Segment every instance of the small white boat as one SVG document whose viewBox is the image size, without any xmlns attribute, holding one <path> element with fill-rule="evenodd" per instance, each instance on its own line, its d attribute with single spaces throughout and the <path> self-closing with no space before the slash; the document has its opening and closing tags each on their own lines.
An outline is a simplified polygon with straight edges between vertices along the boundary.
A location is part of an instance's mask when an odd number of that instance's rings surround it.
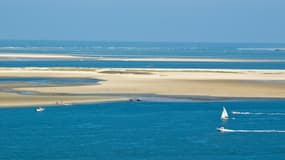
<svg viewBox="0 0 285 160">
<path fill-rule="evenodd" d="M 225 127 L 221 127 L 219 128 L 215 128 L 220 132 L 233 132 L 233 130 L 227 129 L 223 128 Z"/>
<path fill-rule="evenodd" d="M 73 104 L 71 103 L 62 103 L 62 105 L 67 106 L 71 106 Z"/>
<path fill-rule="evenodd" d="M 36 110 L 36 112 L 44 112 L 46 110 L 42 107 L 37 107 Z"/>
<path fill-rule="evenodd" d="M 227 111 L 225 107 L 223 107 L 223 110 L 221 116 L 221 120 L 228 120 L 229 118 Z"/>
</svg>

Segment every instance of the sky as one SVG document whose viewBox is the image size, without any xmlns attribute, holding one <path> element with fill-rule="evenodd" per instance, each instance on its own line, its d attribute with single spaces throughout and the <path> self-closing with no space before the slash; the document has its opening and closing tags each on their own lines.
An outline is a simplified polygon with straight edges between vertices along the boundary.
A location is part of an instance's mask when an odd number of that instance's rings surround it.
<svg viewBox="0 0 285 160">
<path fill-rule="evenodd" d="M 195 42 L 280 42 L 285 43 L 285 0 L 0 0 L 0 39 L 54 40 L 62 40 L 127 41 L 152 41 Z"/>
</svg>

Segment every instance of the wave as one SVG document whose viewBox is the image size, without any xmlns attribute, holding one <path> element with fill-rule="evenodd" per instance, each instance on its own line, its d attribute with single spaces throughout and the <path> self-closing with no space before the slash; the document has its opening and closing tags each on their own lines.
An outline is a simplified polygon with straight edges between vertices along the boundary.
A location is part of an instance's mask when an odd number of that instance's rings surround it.
<svg viewBox="0 0 285 160">
<path fill-rule="evenodd" d="M 241 112 L 233 111 L 232 114 L 239 115 L 270 115 L 275 116 L 273 115 L 280 116 L 285 116 L 285 113 L 278 113 L 280 112 L 273 113 L 259 112 Z"/>
<path fill-rule="evenodd" d="M 237 48 L 237 50 L 246 51 L 285 51 L 285 48 Z"/>
</svg>

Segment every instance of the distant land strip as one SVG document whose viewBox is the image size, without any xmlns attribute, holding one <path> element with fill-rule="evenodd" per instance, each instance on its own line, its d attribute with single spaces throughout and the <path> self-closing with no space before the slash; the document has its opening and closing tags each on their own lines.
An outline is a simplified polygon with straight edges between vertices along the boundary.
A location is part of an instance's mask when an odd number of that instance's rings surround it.
<svg viewBox="0 0 285 160">
<path fill-rule="evenodd" d="M 77 59 L 81 61 L 88 60 L 109 61 L 141 61 L 162 62 L 285 62 L 285 59 L 241 59 L 227 58 L 229 59 L 223 58 L 202 58 L 182 57 L 149 57 L 133 58 L 119 57 L 115 57 L 93 56 L 88 56 L 84 55 L 84 56 L 79 55 L 63 54 L 32 53 L 0 53 L 0 60 L 12 59 L 58 59 L 69 60 L 73 60 Z"/>
<path fill-rule="evenodd" d="M 244 98 L 274 98 L 285 99 L 285 70 L 249 70 L 217 69 L 162 69 L 124 68 L 68 68 L 38 67 L 20 68 L 0 67 L 0 78 L 10 77 L 14 78 L 37 77 L 70 78 L 89 78 L 101 80 L 93 84 L 88 83 L 79 85 L 68 84 L 58 84 L 43 86 L 34 86 L 33 83 L 27 83 L 19 81 L 1 82 L 0 86 L 6 90 L 0 90 L 0 107 L 17 106 L 42 105 L 55 105 L 67 103 L 92 103 L 116 101 L 125 101 L 137 95 L 144 94 L 151 94 L 161 96 L 183 96 L 187 97 L 192 96 L 201 97 Z M 25 95 L 17 93 L 34 93 Z M 111 95 L 120 95 L 118 98 Z M 98 94 L 105 95 L 100 97 Z"/>
</svg>

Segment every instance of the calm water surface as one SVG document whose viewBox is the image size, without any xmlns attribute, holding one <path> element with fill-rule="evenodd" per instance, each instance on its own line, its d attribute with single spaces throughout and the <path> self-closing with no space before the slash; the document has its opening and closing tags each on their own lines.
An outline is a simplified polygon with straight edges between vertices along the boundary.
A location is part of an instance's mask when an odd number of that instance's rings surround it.
<svg viewBox="0 0 285 160">
<path fill-rule="evenodd" d="M 219 118 L 222 105 L 226 105 L 229 112 L 232 111 L 237 111 L 261 113 L 285 113 L 284 105 L 285 101 L 270 100 L 262 100 L 260 101 L 239 101 L 217 102 L 189 102 L 185 103 L 147 102 L 124 102 L 78 105 L 70 107 L 58 107 L 46 108 L 46 111 L 42 113 L 36 113 L 33 108 L 24 108 L 0 109 L 0 159 L 13 160 L 17 159 L 21 160 L 40 159 L 46 160 L 53 159 L 57 160 L 62 159 L 118 159 L 133 160 L 148 159 L 152 160 L 193 159 L 232 159 L 236 160 L 245 159 L 254 159 L 265 160 L 269 159 L 280 160 L 285 158 L 285 133 L 220 133 L 216 131 L 216 127 L 224 126 L 231 129 L 285 130 L 285 115 L 230 115 L 236 119 L 225 122 L 221 122 Z"/>
<path fill-rule="evenodd" d="M 186 43 L 164 42 L 114 42 L 62 41 L 16 41 L 0 40 L 0 53 L 15 53 L 54 54 L 69 54 L 82 56 L 99 57 L 146 57 L 150 58 L 157 57 L 174 57 L 181 58 L 185 57 L 192 58 L 219 58 L 250 59 L 272 59 L 285 60 L 285 44 L 279 43 Z M 238 63 L 228 62 L 174 62 L 145 62 L 147 61 L 137 62 L 107 61 L 87 60 L 82 61 L 78 60 L 61 61 L 59 60 L 39 60 L 8 59 L 0 61 L 0 67 L 96 67 L 127 68 L 217 68 L 240 69 L 285 69 L 285 62 L 279 62 L 274 63 L 270 62 Z"/>
<path fill-rule="evenodd" d="M 78 160 L 111 159 L 140 160 L 144 159 L 153 160 L 171 160 L 176 159 L 187 160 L 191 159 L 220 160 L 226 159 L 237 160 L 245 159 L 260 160 L 285 160 L 285 133 L 254 133 L 250 132 L 244 133 L 218 133 L 215 128 L 222 126 L 235 130 L 272 130 L 285 131 L 285 100 L 279 100 L 242 100 L 244 101 L 186 102 L 124 102 L 78 105 L 74 105 L 70 107 L 49 107 L 42 113 L 36 113 L 33 107 L 21 108 L 0 108 L 0 160 L 29 160 L 33 159 L 42 160 Z M 9 41 L 1 40 L 0 45 L 0 54 L 5 53 L 68 54 L 88 56 L 113 57 L 175 57 L 216 58 L 263 59 L 274 59 L 285 60 L 285 50 L 276 51 L 275 48 L 285 48 L 285 44 L 223 43 L 169 43 L 147 42 L 96 42 L 64 41 Z M 285 63 L 248 63 L 194 62 L 134 62 L 86 60 L 82 61 L 68 60 L 47 60 L 7 59 L 0 61 L 0 67 L 92 67 L 133 68 L 219 68 L 242 69 L 285 69 Z M 57 83 L 72 84 L 80 82 L 96 84 L 97 80 L 63 79 L 45 79 L 40 78 L 22 79 L 7 78 L 0 79 L 0 83 L 9 81 L 34 82 L 41 84 Z M 228 111 L 246 112 L 262 114 L 229 115 L 234 118 L 224 122 L 219 121 L 223 104 L 227 107 Z"/>
</svg>

